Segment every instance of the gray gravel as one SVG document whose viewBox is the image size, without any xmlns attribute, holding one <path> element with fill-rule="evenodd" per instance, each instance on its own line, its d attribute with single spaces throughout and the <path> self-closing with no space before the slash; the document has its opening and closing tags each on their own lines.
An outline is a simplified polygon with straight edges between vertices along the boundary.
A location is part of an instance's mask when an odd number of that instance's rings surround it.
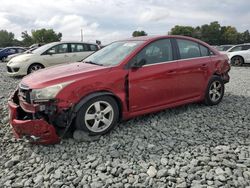
<svg viewBox="0 0 250 188">
<path fill-rule="evenodd" d="M 50 146 L 40 146 L 17 142 L 13 137 L 8 122 L 8 117 L 6 104 L 8 93 L 15 88 L 20 79 L 8 78 L 5 73 L 5 64 L 0 64 L 0 111 L 1 115 L 0 128 L 0 187 L 89 187 L 93 188 L 104 187 L 177 187 L 181 188 L 190 187 L 246 187 L 250 185 L 250 67 L 232 67 L 231 74 L 231 82 L 226 85 L 226 91 L 224 99 L 218 106 L 208 107 L 201 104 L 192 104 L 140 117 L 124 122 L 108 135 L 103 136 L 92 142 L 82 140 L 64 139 L 61 144 Z"/>
</svg>

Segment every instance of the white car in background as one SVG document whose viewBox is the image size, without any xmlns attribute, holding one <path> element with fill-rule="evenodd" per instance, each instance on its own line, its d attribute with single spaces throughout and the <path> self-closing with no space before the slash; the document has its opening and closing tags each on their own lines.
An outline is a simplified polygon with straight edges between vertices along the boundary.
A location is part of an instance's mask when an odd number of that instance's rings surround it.
<svg viewBox="0 0 250 188">
<path fill-rule="evenodd" d="M 250 44 L 239 44 L 241 45 L 236 45 L 231 48 L 230 49 L 226 51 L 226 53 L 230 61 L 230 62 L 232 65 L 241 66 L 245 63 L 250 63 Z"/>
<path fill-rule="evenodd" d="M 40 47 L 28 54 L 22 54 L 18 56 L 11 59 L 7 64 L 7 71 L 9 75 L 16 76 L 20 76 L 29 74 L 40 69 L 59 64 L 80 61 L 99 49 L 97 44 L 77 42 L 53 42 Z"/>
</svg>

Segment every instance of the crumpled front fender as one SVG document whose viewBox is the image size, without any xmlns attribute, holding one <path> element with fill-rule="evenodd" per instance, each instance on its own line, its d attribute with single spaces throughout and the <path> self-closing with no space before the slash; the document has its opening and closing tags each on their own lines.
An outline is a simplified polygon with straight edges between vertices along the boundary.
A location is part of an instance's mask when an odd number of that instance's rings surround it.
<svg viewBox="0 0 250 188">
<path fill-rule="evenodd" d="M 57 134 L 54 126 L 50 124 L 46 121 L 43 119 L 32 119 L 26 120 L 18 119 L 18 115 L 20 108 L 20 106 L 16 104 L 10 99 L 8 102 L 9 111 L 10 123 L 13 129 L 13 132 L 16 138 L 31 137 L 32 139 L 32 136 L 38 138 L 35 140 L 30 140 L 31 143 L 38 144 L 54 144 L 59 142 L 60 138 Z"/>
</svg>

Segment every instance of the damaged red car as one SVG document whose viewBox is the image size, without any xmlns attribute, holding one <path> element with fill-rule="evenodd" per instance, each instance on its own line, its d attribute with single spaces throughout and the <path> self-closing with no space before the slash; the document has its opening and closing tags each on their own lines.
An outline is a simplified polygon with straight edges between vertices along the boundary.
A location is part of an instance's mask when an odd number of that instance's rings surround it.
<svg viewBox="0 0 250 188">
<path fill-rule="evenodd" d="M 224 93 L 224 84 L 230 81 L 228 73 L 230 68 L 226 55 L 221 54 L 213 48 L 201 41 L 192 38 L 180 36 L 155 36 L 153 37 L 138 37 L 114 42 L 86 58 L 83 62 L 70 63 L 48 68 L 31 74 L 23 78 L 17 89 L 10 98 L 8 102 L 10 114 L 10 124 L 12 125 L 14 134 L 17 138 L 25 138 L 34 143 L 49 144 L 53 144 L 59 142 L 62 136 L 60 132 L 64 133 L 70 128 L 79 129 L 87 132 L 91 135 L 98 135 L 107 133 L 120 121 L 144 114 L 158 111 L 164 109 L 189 103 L 203 101 L 208 105 L 216 105 L 222 100 Z"/>
</svg>

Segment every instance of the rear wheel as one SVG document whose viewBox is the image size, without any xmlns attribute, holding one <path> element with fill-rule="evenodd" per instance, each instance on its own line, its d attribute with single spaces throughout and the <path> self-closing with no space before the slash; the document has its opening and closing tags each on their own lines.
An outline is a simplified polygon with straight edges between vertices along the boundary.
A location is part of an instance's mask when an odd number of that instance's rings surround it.
<svg viewBox="0 0 250 188">
<path fill-rule="evenodd" d="M 243 58 L 239 56 L 236 56 L 231 59 L 231 64 L 235 66 L 242 66 L 244 62 L 244 59 Z"/>
<path fill-rule="evenodd" d="M 224 83 L 220 76 L 213 76 L 210 80 L 207 87 L 205 98 L 205 104 L 208 105 L 216 105 L 220 103 L 224 95 Z"/>
<path fill-rule="evenodd" d="M 29 74 L 41 69 L 45 67 L 44 66 L 38 63 L 34 63 L 36 64 L 31 64 L 28 69 L 27 73 Z"/>
<path fill-rule="evenodd" d="M 109 96 L 102 96 L 100 97 L 94 98 L 90 100 L 81 107 L 77 114 L 76 119 L 76 128 L 90 133 L 92 135 L 100 135 L 104 134 L 108 132 L 117 124 L 119 117 L 119 109 L 115 99 Z"/>
</svg>

